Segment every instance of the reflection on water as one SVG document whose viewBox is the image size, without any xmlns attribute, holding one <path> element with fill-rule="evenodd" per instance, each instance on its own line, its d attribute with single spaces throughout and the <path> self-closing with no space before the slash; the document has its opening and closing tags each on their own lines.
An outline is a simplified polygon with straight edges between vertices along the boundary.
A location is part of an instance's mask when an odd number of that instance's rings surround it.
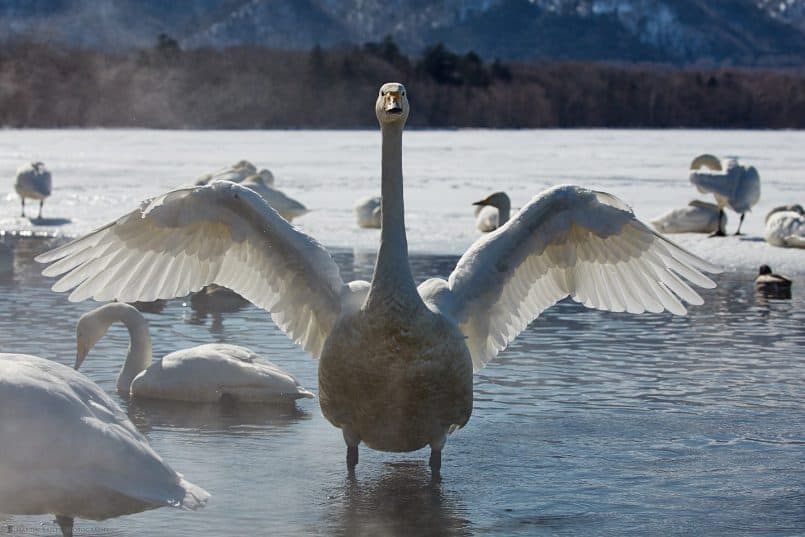
<svg viewBox="0 0 805 537">
<path fill-rule="evenodd" d="M 790 300 L 769 299 L 755 293 L 752 274 L 722 274 L 717 289 L 703 292 L 705 305 L 691 308 L 689 316 L 612 314 L 590 310 L 564 301 L 543 314 L 475 379 L 475 407 L 469 424 L 450 438 L 444 452 L 442 484 L 430 485 L 426 449 L 409 454 L 379 453 L 363 447 L 355 481 L 347 479 L 342 434 L 323 419 L 316 400 L 301 400 L 291 409 L 122 403 L 159 453 L 179 471 L 214 494 L 208 506 L 197 514 L 164 509 L 101 522 L 79 521 L 77 529 L 101 528 L 100 535 L 458 535 L 805 535 L 805 352 L 805 280 L 796 279 Z M 39 354 L 71 366 L 75 355 L 74 322 L 95 303 L 72 304 L 48 289 L 53 282 L 41 276 L 31 257 L 53 245 L 41 240 L 4 240 L 0 249 L 0 266 L 12 267 L 0 276 L 0 350 Z M 147 313 L 156 358 L 178 349 L 215 341 L 245 345 L 294 374 L 304 386 L 316 392 L 317 364 L 277 329 L 266 313 L 250 305 L 212 319 L 199 317 L 187 298 L 167 301 L 161 311 Z M 128 335 L 123 327 L 113 327 L 81 370 L 116 398 L 115 380 L 127 351 Z M 373 254 L 343 252 L 335 256 L 345 280 L 371 278 Z M 446 256 L 413 256 L 412 267 L 416 280 L 450 273 L 457 258 Z M 14 517 L 11 522 L 35 528 L 48 517 Z"/>
<path fill-rule="evenodd" d="M 378 475 L 369 480 L 345 478 L 344 483 L 327 496 L 333 502 L 328 508 L 327 530 L 333 535 L 356 536 L 386 536 L 391 537 L 415 535 L 424 537 L 450 535 L 470 535 L 469 522 L 465 517 L 465 509 L 455 497 L 454 493 L 431 481 L 429 468 L 424 461 L 404 461 L 384 464 Z"/>
<path fill-rule="evenodd" d="M 182 429 L 193 432 L 241 435 L 267 431 L 278 432 L 286 431 L 300 420 L 310 419 L 310 413 L 297 407 L 293 401 L 278 405 L 237 404 L 203 404 L 174 401 L 167 401 L 143 399 L 136 399 L 128 402 L 125 406 L 128 416 L 140 431 L 148 435 L 154 428 L 169 429 Z"/>
</svg>

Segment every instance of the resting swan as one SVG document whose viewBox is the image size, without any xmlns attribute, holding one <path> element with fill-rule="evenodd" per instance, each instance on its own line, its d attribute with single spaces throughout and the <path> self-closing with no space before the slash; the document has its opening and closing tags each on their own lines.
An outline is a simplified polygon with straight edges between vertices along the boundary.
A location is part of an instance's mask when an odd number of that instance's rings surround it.
<svg viewBox="0 0 805 537">
<path fill-rule="evenodd" d="M 670 311 L 678 315 L 687 312 L 680 300 L 699 305 L 703 300 L 682 278 L 707 289 L 716 285 L 699 270 L 715 272 L 719 269 L 668 241 L 639 222 L 627 205 L 611 195 L 574 186 L 558 186 L 541 193 L 499 229 L 478 239 L 459 261 L 448 280 L 433 278 L 416 287 L 409 266 L 403 202 L 402 133 L 410 110 L 404 86 L 395 82 L 382 85 L 374 108 L 382 132 L 381 168 L 382 228 L 373 281 L 344 282 L 331 255 L 312 238 L 281 219 L 259 196 L 237 184 L 224 182 L 174 191 L 144 202 L 139 209 L 90 234 L 37 257 L 39 262 L 52 263 L 43 274 L 62 277 L 52 286 L 56 292 L 72 290 L 69 300 L 126 300 L 180 296 L 210 283 L 228 286 L 270 313 L 279 327 L 315 357 L 319 357 L 319 397 L 324 416 L 343 431 L 350 473 L 358 462 L 358 443 L 383 451 L 411 451 L 430 445 L 433 477 L 438 479 L 447 434 L 466 424 L 473 405 L 472 376 L 503 349 L 544 310 L 567 296 L 592 308 L 633 313 Z"/>
<path fill-rule="evenodd" d="M 770 211 L 766 218 L 764 237 L 767 242 L 774 246 L 782 247 L 805 248 L 805 212 L 799 204 L 779 207 Z"/>
<path fill-rule="evenodd" d="M 74 517 L 99 520 L 166 506 L 195 509 L 203 506 L 210 496 L 205 490 L 189 482 L 164 463 L 115 402 L 93 382 L 71 368 L 36 356 L 1 353 L 0 358 L 0 506 L 3 512 L 11 514 L 54 514 L 65 537 L 72 536 Z"/>
<path fill-rule="evenodd" d="M 362 228 L 381 228 L 381 197 L 377 196 L 368 196 L 359 199 L 354 206 L 354 211 L 358 226 Z"/>
<path fill-rule="evenodd" d="M 476 213 L 476 227 L 483 232 L 489 232 L 494 230 L 506 223 L 510 217 L 511 204 L 509 196 L 503 192 L 496 192 L 472 204 L 477 207 Z"/>
<path fill-rule="evenodd" d="M 22 166 L 17 171 L 15 185 L 15 189 L 21 200 L 22 209 L 21 216 L 25 218 L 25 199 L 29 198 L 40 201 L 38 218 L 42 219 L 42 210 L 44 199 L 51 195 L 52 183 L 51 175 L 42 162 L 33 162 Z"/>
<path fill-rule="evenodd" d="M 655 229 L 662 233 L 719 233 L 723 234 L 727 221 L 726 214 L 718 205 L 693 199 L 686 207 L 671 210 L 650 222 Z"/>
<path fill-rule="evenodd" d="M 109 303 L 84 314 L 76 327 L 77 345 L 75 367 L 77 371 L 91 349 L 105 334 L 112 324 L 119 321 L 127 327 L 131 339 L 129 350 L 116 382 L 118 392 L 124 397 L 145 398 L 192 402 L 206 402 L 233 401 L 249 403 L 272 403 L 287 402 L 304 397 L 313 398 L 313 394 L 302 388 L 294 378 L 275 365 L 262 359 L 247 348 L 226 344 L 208 344 L 173 352 L 167 355 L 158 363 L 152 364 L 151 343 L 147 321 L 137 309 L 125 303 Z"/>
<path fill-rule="evenodd" d="M 727 159 L 724 166 L 717 157 L 707 154 L 696 157 L 691 164 L 690 182 L 702 193 L 713 193 L 721 212 L 726 205 L 741 215 L 739 226 L 734 235 L 740 235 L 740 231 L 745 215 L 757 202 L 760 196 L 760 178 L 756 169 L 752 166 L 746 167 L 739 164 L 736 158 Z M 723 229 L 719 229 L 711 236 L 725 236 Z"/>
<path fill-rule="evenodd" d="M 211 173 L 205 174 L 201 176 L 196 180 L 195 184 L 199 186 L 208 184 L 213 181 L 220 180 L 225 180 L 239 183 L 248 177 L 258 174 L 264 182 L 270 186 L 274 184 L 274 178 L 272 173 L 268 169 L 263 169 L 258 172 L 256 166 L 247 160 L 241 160 L 230 166 L 224 167 Z"/>
<path fill-rule="evenodd" d="M 242 160 L 229 167 L 225 167 L 212 173 L 201 176 L 196 182 L 196 186 L 202 186 L 217 181 L 231 181 L 247 187 L 261 195 L 265 201 L 283 217 L 290 222 L 295 218 L 310 212 L 305 206 L 274 187 L 274 176 L 268 169 L 262 169 L 258 172 L 255 166 L 248 161 Z"/>
</svg>

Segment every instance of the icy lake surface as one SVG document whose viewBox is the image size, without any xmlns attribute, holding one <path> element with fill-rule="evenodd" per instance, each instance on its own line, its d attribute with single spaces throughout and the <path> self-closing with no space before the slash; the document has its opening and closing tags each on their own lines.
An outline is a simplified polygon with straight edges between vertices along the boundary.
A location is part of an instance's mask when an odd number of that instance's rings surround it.
<svg viewBox="0 0 805 537">
<path fill-rule="evenodd" d="M 805 265 L 802 251 L 773 248 L 758 240 L 766 211 L 777 204 L 805 201 L 805 134 L 798 132 L 621 131 L 409 132 L 405 139 L 407 221 L 415 280 L 448 275 L 461 252 L 476 238 L 470 203 L 494 190 L 508 190 L 516 207 L 551 184 L 573 182 L 612 192 L 631 204 L 640 218 L 650 218 L 698 196 L 687 180 L 688 161 L 699 152 L 738 155 L 759 168 L 763 183 L 762 200 L 744 223 L 747 236 L 720 240 L 688 235 L 674 239 L 729 269 L 717 277 L 718 288 L 702 292 L 706 303 L 680 318 L 665 314 L 628 315 L 592 311 L 568 301 L 549 309 L 475 378 L 475 408 L 468 425 L 450 438 L 444 453 L 442 484 L 430 485 L 426 450 L 405 454 L 379 453 L 363 447 L 355 481 L 347 479 L 342 435 L 322 417 L 317 400 L 303 400 L 291 409 L 120 403 L 167 463 L 214 495 L 199 513 L 161 509 L 105 521 L 77 520 L 76 535 L 338 535 L 342 536 L 499 535 L 805 535 Z M 378 192 L 379 138 L 376 132 L 0 131 L 0 171 L 10 191 L 15 167 L 27 159 L 42 159 L 54 173 L 54 194 L 45 204 L 46 226 L 18 218 L 19 202 L 12 192 L 0 202 L 0 272 L 0 352 L 31 353 L 73 365 L 75 321 L 95 303 L 72 304 L 54 292 L 31 258 L 64 238 L 24 238 L 28 232 L 71 236 L 94 228 L 135 207 L 141 199 L 190 181 L 205 172 L 243 158 L 273 170 L 279 187 L 315 210 L 297 223 L 332 248 L 345 280 L 371 278 L 378 232 L 355 229 L 352 211 L 353 199 Z M 262 310 L 249 306 L 224 314 L 196 311 L 186 299 L 174 299 L 160 313 L 148 313 L 156 358 L 176 349 L 216 341 L 247 345 L 295 375 L 305 387 L 317 392 L 317 362 L 295 347 Z M 82 371 L 116 397 L 114 382 L 128 345 L 126 329 L 115 326 L 88 356 Z M 771 300 L 755 294 L 751 280 L 760 261 L 793 275 L 794 292 L 791 300 Z M 50 516 L 14 516 L 0 521 L 12 534 L 55 535 Z M 730 213 L 730 232 L 738 220 Z"/>
<path fill-rule="evenodd" d="M 698 131 L 557 130 L 467 131 L 410 131 L 404 135 L 405 200 L 409 245 L 412 252 L 460 255 L 477 237 L 471 203 L 497 190 L 506 191 L 517 209 L 546 187 L 569 182 L 609 192 L 625 200 L 644 221 L 696 199 L 713 199 L 697 192 L 688 180 L 688 165 L 695 156 L 706 151 L 721 156 L 737 156 L 760 171 L 762 183 L 761 199 L 743 223 L 746 236 L 706 242 L 701 235 L 673 235 L 674 240 L 724 267 L 755 271 L 764 261 L 780 272 L 805 274 L 805 251 L 769 247 L 762 239 L 764 217 L 771 208 L 786 203 L 805 203 L 805 131 Z M 380 232 L 356 228 L 352 205 L 359 197 L 379 194 L 380 142 L 379 131 L 264 131 L 0 130 L 0 193 L 0 231 L 36 230 L 41 233 L 75 235 L 95 228 L 137 207 L 140 201 L 193 181 L 200 175 L 245 158 L 273 171 L 278 187 L 313 211 L 294 222 L 326 246 L 375 251 Z M 43 161 L 53 173 L 53 195 L 45 203 L 44 226 L 19 217 L 19 199 L 13 190 L 13 176 L 18 165 L 33 159 Z M 729 212 L 728 232 L 736 229 L 739 216 Z M 30 200 L 29 215 L 36 216 L 36 208 Z"/>
</svg>

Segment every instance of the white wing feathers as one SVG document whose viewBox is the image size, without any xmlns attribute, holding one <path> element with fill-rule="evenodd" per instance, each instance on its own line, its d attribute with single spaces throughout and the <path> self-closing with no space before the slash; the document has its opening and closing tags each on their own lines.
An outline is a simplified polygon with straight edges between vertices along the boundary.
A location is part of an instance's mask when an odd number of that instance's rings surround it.
<svg viewBox="0 0 805 537">
<path fill-rule="evenodd" d="M 320 244 L 284 220 L 253 190 L 229 182 L 215 182 L 210 185 L 180 189 L 143 202 L 140 208 L 86 236 L 38 256 L 37 261 L 52 264 L 42 272 L 47 276 L 62 276 L 52 287 L 57 292 L 72 290 L 70 301 L 80 301 L 91 297 L 97 300 L 146 301 L 179 297 L 213 283 L 231 288 L 256 305 L 270 312 L 274 320 L 291 338 L 317 357 L 324 341 L 340 311 L 340 296 L 345 287 L 334 260 Z"/>
<path fill-rule="evenodd" d="M 687 313 L 680 299 L 692 304 L 702 304 L 702 299 L 682 278 L 706 289 L 716 285 L 699 271 L 720 272 L 717 267 L 689 253 L 652 231 L 636 219 L 628 206 L 613 196 L 572 186 L 560 186 L 548 190 L 536 197 L 512 219 L 498 230 L 476 241 L 458 262 L 447 283 L 434 283 L 420 288 L 425 300 L 457 321 L 467 340 L 476 371 L 481 368 L 510 342 L 545 309 L 568 296 L 590 308 L 633 313 L 669 311 L 679 315 Z"/>
</svg>

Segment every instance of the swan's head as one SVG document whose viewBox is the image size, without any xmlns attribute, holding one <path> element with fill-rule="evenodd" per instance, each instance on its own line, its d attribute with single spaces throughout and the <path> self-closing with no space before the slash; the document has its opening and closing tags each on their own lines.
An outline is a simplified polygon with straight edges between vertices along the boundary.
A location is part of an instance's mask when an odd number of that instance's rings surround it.
<svg viewBox="0 0 805 537">
<path fill-rule="evenodd" d="M 492 194 L 481 200 L 474 202 L 473 205 L 480 206 L 492 206 L 498 209 L 510 209 L 510 199 L 508 195 L 503 192 L 496 192 Z"/>
<path fill-rule="evenodd" d="M 95 345 L 106 333 L 110 324 L 103 316 L 98 314 L 98 310 L 94 310 L 85 314 L 80 318 L 76 328 L 76 356 L 74 368 L 77 371 L 85 359 L 89 352 Z"/>
<path fill-rule="evenodd" d="M 88 312 L 81 316 L 76 327 L 76 359 L 74 367 L 77 371 L 89 352 L 95 345 L 107 332 L 109 328 L 114 322 L 123 320 L 130 317 L 137 319 L 142 319 L 142 315 L 134 307 L 129 304 L 117 302 L 111 302 Z"/>
<path fill-rule="evenodd" d="M 401 83 L 386 83 L 380 89 L 376 105 L 376 115 L 381 126 L 395 124 L 403 125 L 407 119 L 409 114 L 409 105 L 405 88 Z"/>
</svg>

